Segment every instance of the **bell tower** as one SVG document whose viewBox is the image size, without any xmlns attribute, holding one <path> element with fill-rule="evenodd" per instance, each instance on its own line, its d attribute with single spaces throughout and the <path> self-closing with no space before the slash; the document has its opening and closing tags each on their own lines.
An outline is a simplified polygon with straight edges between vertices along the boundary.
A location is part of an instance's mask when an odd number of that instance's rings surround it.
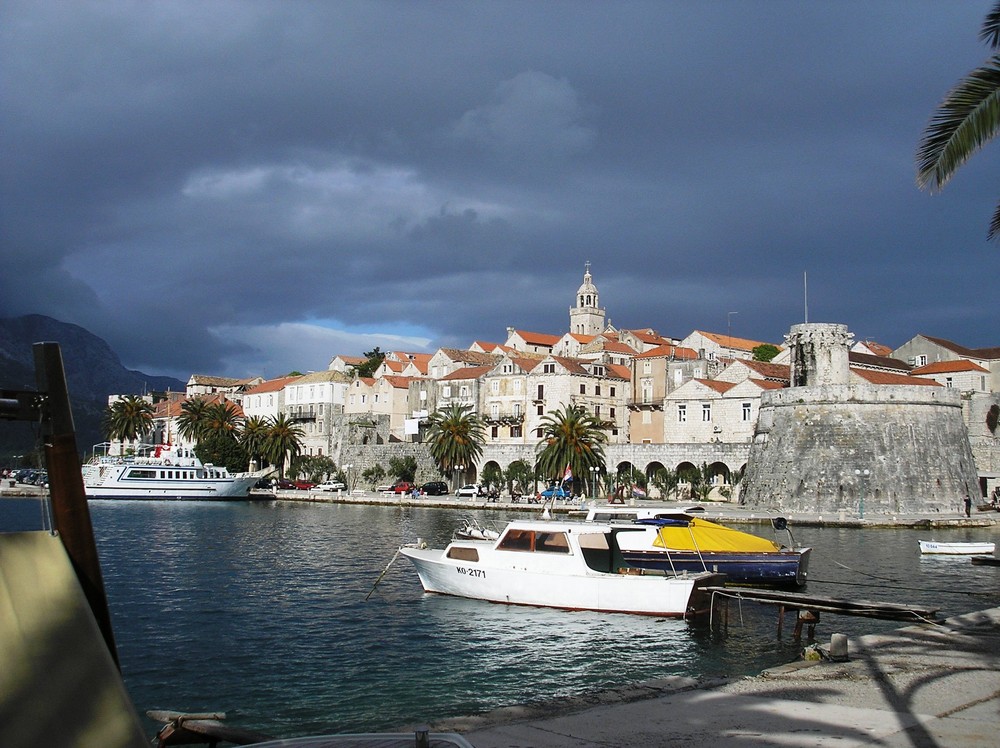
<svg viewBox="0 0 1000 748">
<path fill-rule="evenodd" d="M 585 263 L 585 271 L 582 284 L 577 291 L 575 307 L 570 308 L 570 333 L 596 336 L 605 331 L 606 310 L 599 308 L 599 296 L 597 288 L 593 283 L 590 271 L 590 261 Z"/>
</svg>

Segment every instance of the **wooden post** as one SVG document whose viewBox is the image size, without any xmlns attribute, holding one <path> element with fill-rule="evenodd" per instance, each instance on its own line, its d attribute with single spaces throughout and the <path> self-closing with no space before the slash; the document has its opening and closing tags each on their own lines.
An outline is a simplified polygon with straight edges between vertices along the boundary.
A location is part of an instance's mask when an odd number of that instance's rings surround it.
<svg viewBox="0 0 1000 748">
<path fill-rule="evenodd" d="M 45 397 L 44 413 L 47 417 L 42 419 L 54 527 L 63 543 L 116 667 L 120 667 L 83 481 L 62 357 L 58 343 L 42 342 L 33 345 L 37 388 Z"/>
</svg>

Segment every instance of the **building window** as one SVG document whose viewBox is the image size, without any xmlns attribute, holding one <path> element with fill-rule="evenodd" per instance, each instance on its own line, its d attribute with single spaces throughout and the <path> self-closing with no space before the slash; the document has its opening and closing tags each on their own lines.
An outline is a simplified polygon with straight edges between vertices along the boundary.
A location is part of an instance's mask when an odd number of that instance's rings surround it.
<svg viewBox="0 0 1000 748">
<path fill-rule="evenodd" d="M 601 414 L 601 407 L 600 405 L 596 405 L 594 409 L 594 413 L 595 417 L 599 419 Z"/>
<path fill-rule="evenodd" d="M 916 357 L 916 364 L 918 367 L 927 365 L 927 355 L 920 355 Z"/>
<path fill-rule="evenodd" d="M 538 405 L 537 408 L 537 415 L 539 416 L 543 416 L 544 414 L 544 406 L 542 405 Z"/>
<path fill-rule="evenodd" d="M 514 403 L 513 408 L 513 413 L 515 417 L 519 417 L 521 414 L 521 403 Z"/>
<path fill-rule="evenodd" d="M 610 390 L 610 396 L 615 398 L 616 394 L 616 387 L 611 385 Z"/>
<path fill-rule="evenodd" d="M 515 379 L 513 382 L 513 392 L 520 395 L 522 387 L 522 381 L 519 379 Z"/>
<path fill-rule="evenodd" d="M 511 426 L 510 433 L 512 438 L 522 438 L 522 428 L 519 424 L 515 426 Z"/>
<path fill-rule="evenodd" d="M 651 361 L 644 361 L 642 365 L 642 373 L 647 374 L 651 373 Z"/>
<path fill-rule="evenodd" d="M 543 373 L 554 374 L 555 372 L 555 363 L 548 363 L 543 365 Z"/>
<path fill-rule="evenodd" d="M 491 429 L 491 437 L 494 441 L 498 438 L 498 427 L 494 425 Z"/>
<path fill-rule="evenodd" d="M 641 384 L 642 390 L 642 402 L 649 404 L 652 400 L 652 381 L 648 379 L 644 379 Z"/>
<path fill-rule="evenodd" d="M 543 430 L 542 428 L 538 428 L 534 431 L 536 431 L 536 438 L 541 439 L 543 436 Z"/>
<path fill-rule="evenodd" d="M 601 385 L 596 383 L 595 388 L 595 395 L 600 397 L 601 393 Z"/>
<path fill-rule="evenodd" d="M 952 388 L 953 386 L 953 382 L 952 377 L 946 377 L 945 384 L 946 382 L 946 388 Z"/>
<path fill-rule="evenodd" d="M 702 403 L 702 418 L 703 422 L 711 422 L 712 419 L 711 414 L 711 403 Z"/>
<path fill-rule="evenodd" d="M 677 407 L 677 417 L 678 423 L 687 423 L 687 409 L 686 404 L 680 403 Z"/>
<path fill-rule="evenodd" d="M 615 419 L 616 415 L 616 408 L 612 406 L 609 410 L 609 416 L 611 419 Z"/>
<path fill-rule="evenodd" d="M 460 397 L 464 399 L 468 397 L 469 391 L 468 386 L 461 386 L 460 389 Z"/>
<path fill-rule="evenodd" d="M 580 394 L 585 396 L 586 392 L 586 385 L 581 383 L 580 388 Z"/>
<path fill-rule="evenodd" d="M 419 394 L 419 400 L 424 403 L 427 399 L 427 394 L 426 390 L 421 390 Z"/>
<path fill-rule="evenodd" d="M 642 410 L 642 423 L 645 425 L 650 425 L 652 422 L 652 412 L 649 410 Z"/>
<path fill-rule="evenodd" d="M 544 385 L 539 384 L 537 388 L 537 397 L 536 399 L 540 400 L 544 399 Z"/>
<path fill-rule="evenodd" d="M 499 380 L 494 380 L 491 384 L 491 389 L 494 394 L 500 393 L 499 392 L 499 387 L 500 383 Z"/>
<path fill-rule="evenodd" d="M 451 396 L 451 387 L 449 386 L 444 386 L 442 389 L 442 397 L 446 398 L 450 398 Z"/>
<path fill-rule="evenodd" d="M 742 421 L 751 421 L 751 402 L 742 402 Z"/>
<path fill-rule="evenodd" d="M 499 418 L 499 403 L 491 403 L 490 408 L 491 418 L 495 420 Z"/>
</svg>

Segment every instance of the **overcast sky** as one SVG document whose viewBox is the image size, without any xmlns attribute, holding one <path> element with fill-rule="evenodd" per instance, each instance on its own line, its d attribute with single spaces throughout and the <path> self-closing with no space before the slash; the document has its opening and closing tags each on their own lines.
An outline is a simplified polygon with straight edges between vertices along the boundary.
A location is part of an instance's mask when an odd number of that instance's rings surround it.
<svg viewBox="0 0 1000 748">
<path fill-rule="evenodd" d="M 931 113 L 951 86 L 990 56 L 977 34 L 993 0 L 859 2 L 281 2 L 4 0 L 0 5 L 0 260 L 0 318 L 37 312 L 80 325 L 108 340 L 128 367 L 154 374 L 277 375 L 325 368 L 335 353 L 357 355 L 374 347 L 420 351 L 505 339 L 507 326 L 562 335 L 587 260 L 612 324 L 681 338 L 696 328 L 778 343 L 792 324 L 808 321 L 845 323 L 855 335 L 896 347 L 920 332 L 974 347 L 1000 346 L 997 295 L 1000 247 L 984 239 L 999 194 L 997 142 L 975 156 L 939 195 L 915 187 L 915 150 Z"/>
</svg>

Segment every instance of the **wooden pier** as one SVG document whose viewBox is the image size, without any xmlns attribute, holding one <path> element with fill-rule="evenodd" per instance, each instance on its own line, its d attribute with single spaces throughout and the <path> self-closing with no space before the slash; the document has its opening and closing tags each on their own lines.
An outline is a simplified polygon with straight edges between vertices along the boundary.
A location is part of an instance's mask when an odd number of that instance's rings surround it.
<svg viewBox="0 0 1000 748">
<path fill-rule="evenodd" d="M 822 612 L 853 616 L 902 621 L 923 622 L 934 621 L 939 608 L 923 608 L 903 604 L 862 600 L 852 600 L 766 589 L 710 586 L 703 589 L 712 594 L 713 615 L 717 599 L 721 598 L 726 601 L 725 618 L 728 623 L 728 603 L 730 599 L 751 601 L 778 607 L 778 633 L 782 632 L 785 613 L 794 611 L 798 614 L 794 634 L 799 635 L 804 624 L 809 626 L 811 632 L 820 618 Z"/>
</svg>

